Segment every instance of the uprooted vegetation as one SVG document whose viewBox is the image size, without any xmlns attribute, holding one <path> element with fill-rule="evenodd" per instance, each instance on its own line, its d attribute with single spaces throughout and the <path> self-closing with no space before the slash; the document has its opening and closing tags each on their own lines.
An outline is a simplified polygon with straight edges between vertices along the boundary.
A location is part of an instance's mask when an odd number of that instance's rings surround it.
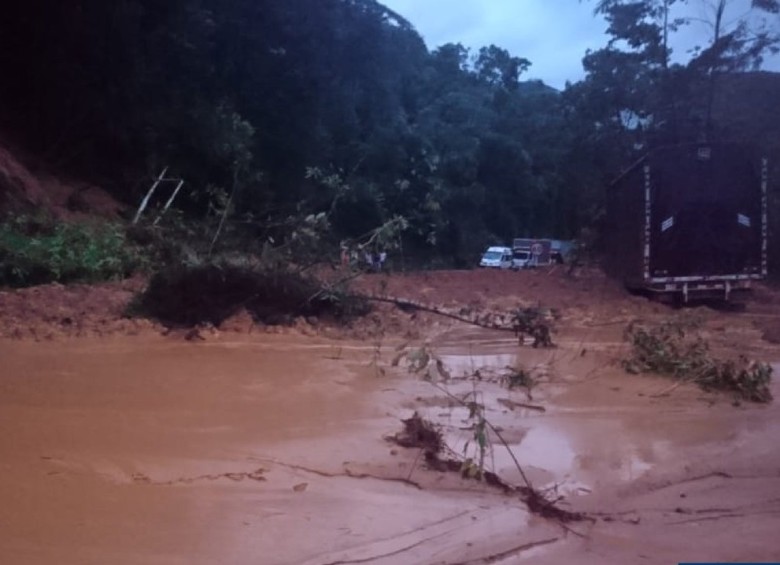
<svg viewBox="0 0 780 565">
<path fill-rule="evenodd" d="M 522 476 L 525 474 L 506 443 L 502 440 L 498 430 L 484 418 L 484 407 L 474 399 L 468 400 L 459 399 L 470 409 L 470 419 L 474 420 L 474 440 L 481 455 L 479 460 L 466 456 L 461 459 L 443 456 L 447 448 L 441 431 L 438 427 L 415 412 L 411 418 L 402 421 L 404 430 L 387 439 L 403 447 L 421 449 L 425 462 L 430 469 L 441 472 L 456 472 L 466 479 L 481 481 L 508 494 L 517 493 L 531 512 L 543 517 L 556 520 L 561 523 L 580 521 L 590 519 L 586 515 L 559 508 L 554 500 L 549 500 L 526 480 L 524 485 L 512 485 L 495 473 L 484 469 L 484 458 L 488 445 L 490 433 L 496 435 L 512 456 Z"/>
<path fill-rule="evenodd" d="M 512 319 L 512 328 L 518 338 L 520 345 L 524 342 L 525 335 L 533 339 L 532 345 L 534 348 L 541 347 L 554 347 L 551 335 L 554 330 L 549 319 L 557 317 L 557 312 L 540 308 L 518 308 L 513 312 Z"/>
<path fill-rule="evenodd" d="M 430 453 L 433 456 L 437 456 L 444 450 L 444 443 L 442 433 L 434 424 L 423 419 L 416 411 L 411 418 L 402 421 L 404 426 L 403 431 L 398 433 L 391 438 L 395 443 L 403 447 L 410 448 L 420 448 L 425 450 L 426 454 Z"/>
<path fill-rule="evenodd" d="M 396 349 L 397 352 L 391 362 L 391 367 L 398 367 L 404 359 L 409 373 L 420 375 L 424 380 L 433 381 L 439 379 L 446 381 L 453 377 L 439 356 L 426 344 L 416 348 L 409 348 L 407 344 L 403 344 Z"/>
<path fill-rule="evenodd" d="M 705 390 L 716 390 L 732 393 L 737 400 L 765 403 L 773 400 L 769 386 L 773 370 L 769 364 L 750 360 L 743 356 L 733 360 L 723 360 L 712 357 L 708 343 L 696 331 L 695 326 L 672 322 L 666 322 L 655 326 L 632 323 L 626 330 L 626 339 L 631 345 L 631 355 L 621 363 L 629 373 L 653 373 L 671 376 L 679 381 L 696 383 Z"/>
<path fill-rule="evenodd" d="M 204 323 L 217 325 L 242 309 L 250 313 L 254 320 L 269 324 L 291 323 L 298 316 L 329 317 L 344 322 L 369 312 L 370 308 L 366 301 L 336 287 L 326 286 L 315 279 L 294 271 L 245 266 L 210 264 L 199 266 L 174 268 L 158 272 L 151 280 L 147 288 L 138 298 L 133 309 L 137 313 L 155 318 L 168 325 L 189 327 Z"/>
</svg>

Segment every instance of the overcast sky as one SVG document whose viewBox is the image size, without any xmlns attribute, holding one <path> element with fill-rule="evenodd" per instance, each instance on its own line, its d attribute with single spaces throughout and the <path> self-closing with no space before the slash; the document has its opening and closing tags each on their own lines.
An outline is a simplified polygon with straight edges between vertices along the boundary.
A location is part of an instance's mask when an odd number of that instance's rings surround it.
<svg viewBox="0 0 780 565">
<path fill-rule="evenodd" d="M 607 41 L 605 20 L 593 16 L 594 0 L 378 0 L 412 23 L 432 50 L 445 43 L 460 43 L 476 52 L 480 47 L 493 44 L 506 49 L 513 55 L 528 58 L 533 64 L 524 77 L 528 79 L 542 79 L 546 84 L 562 89 L 567 79 L 573 82 L 583 78 L 581 61 L 587 49 L 597 49 L 605 46 Z M 698 43 L 704 44 L 709 31 L 705 24 L 695 22 L 676 41 L 677 58 L 683 58 L 687 49 Z M 707 19 L 706 0 L 691 0 L 687 9 L 690 16 Z M 750 0 L 732 0 L 725 20 L 741 15 Z M 780 72 L 780 57 L 776 56 L 764 66 L 768 69 Z M 774 15 L 770 25 L 780 26 L 780 18 Z"/>
</svg>

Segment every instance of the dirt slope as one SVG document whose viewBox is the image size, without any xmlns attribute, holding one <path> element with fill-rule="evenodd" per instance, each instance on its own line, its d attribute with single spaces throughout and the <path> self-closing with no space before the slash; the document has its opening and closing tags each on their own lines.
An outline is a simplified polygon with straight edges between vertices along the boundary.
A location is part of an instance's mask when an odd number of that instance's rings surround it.
<svg viewBox="0 0 780 565">
<path fill-rule="evenodd" d="M 0 216 L 10 213 L 21 213 L 48 214 L 55 218 L 66 220 L 82 219 L 90 217 L 99 217 L 116 220 L 125 208 L 101 188 L 87 183 L 66 180 L 44 171 L 33 171 L 18 158 L 18 152 L 12 151 L 0 141 Z"/>
</svg>

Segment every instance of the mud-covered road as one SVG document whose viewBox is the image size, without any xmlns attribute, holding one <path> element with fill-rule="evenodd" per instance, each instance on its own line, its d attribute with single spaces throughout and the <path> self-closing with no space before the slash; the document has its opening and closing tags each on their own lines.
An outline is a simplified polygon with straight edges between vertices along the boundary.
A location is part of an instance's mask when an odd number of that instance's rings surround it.
<svg viewBox="0 0 780 565">
<path fill-rule="evenodd" d="M 490 286 L 489 274 L 478 273 L 479 279 L 443 283 L 432 276 L 388 282 L 385 288 L 431 295 L 442 304 L 503 307 L 512 303 L 540 301 L 546 291 L 563 309 L 554 350 L 519 347 L 514 336 L 405 312 L 381 311 L 388 332 L 358 326 L 344 339 L 306 327 L 282 333 L 216 331 L 191 342 L 174 333 L 163 337 L 152 326 L 112 335 L 0 340 L 0 562 L 18 564 L 133 564 L 542 563 L 676 563 L 682 561 L 770 561 L 780 559 L 780 410 L 777 405 L 734 405 L 730 397 L 685 385 L 659 397 L 671 384 L 666 378 L 626 375 L 617 361 L 625 352 L 621 337 L 626 322 L 633 318 L 698 317 L 714 349 L 780 363 L 780 349 L 762 339 L 777 302 L 769 289 L 742 312 L 722 312 L 707 308 L 676 311 L 621 295 L 612 287 L 581 289 L 501 272 L 503 293 Z M 535 487 L 565 509 L 585 513 L 589 519 L 564 525 L 532 514 L 517 496 L 453 474 L 428 469 L 418 449 L 406 449 L 386 441 L 414 411 L 440 426 L 452 455 L 475 455 L 474 428 L 468 409 L 452 398 L 476 397 Z M 408 371 L 404 359 L 392 366 L 402 345 L 408 352 L 420 347 L 440 359 L 449 376 L 430 381 Z M 523 483 L 507 449 L 493 437 L 484 464 L 511 484 Z M 535 386 L 509 390 L 499 377 L 506 366 L 524 367 L 534 375 Z M 460 296 L 473 283 L 482 290 Z"/>
</svg>

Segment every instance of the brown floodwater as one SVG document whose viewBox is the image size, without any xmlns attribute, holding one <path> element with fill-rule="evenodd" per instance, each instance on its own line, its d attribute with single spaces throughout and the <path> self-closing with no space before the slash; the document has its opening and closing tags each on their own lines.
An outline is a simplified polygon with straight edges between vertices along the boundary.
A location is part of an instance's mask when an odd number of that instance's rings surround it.
<svg viewBox="0 0 780 565">
<path fill-rule="evenodd" d="M 124 564 L 561 563 L 576 557 L 578 563 L 659 563 L 711 559 L 767 560 L 780 557 L 780 453 L 776 449 L 780 418 L 777 407 L 735 407 L 722 398 L 682 386 L 669 397 L 652 398 L 670 384 L 662 379 L 623 376 L 604 354 L 581 355 L 581 339 L 550 352 L 518 347 L 515 341 L 485 332 L 439 336 L 433 345 L 454 378 L 436 385 L 389 363 L 395 353 L 389 344 L 377 353 L 373 344 L 329 341 L 295 335 L 225 336 L 195 343 L 154 336 L 37 343 L 0 340 L 0 564 Z M 593 519 L 566 528 L 531 514 L 517 499 L 473 481 L 425 469 L 417 451 L 398 447 L 386 441 L 414 411 L 442 426 L 448 447 L 455 453 L 476 454 L 469 410 L 452 399 L 474 394 L 535 487 L 560 498 L 561 507 L 589 512 Z M 531 390 L 508 390 L 497 378 L 504 366 L 532 366 L 541 383 Z M 485 465 L 512 483 L 522 480 L 509 452 L 493 437 Z M 519 405 L 544 406 L 544 412 Z"/>
</svg>

